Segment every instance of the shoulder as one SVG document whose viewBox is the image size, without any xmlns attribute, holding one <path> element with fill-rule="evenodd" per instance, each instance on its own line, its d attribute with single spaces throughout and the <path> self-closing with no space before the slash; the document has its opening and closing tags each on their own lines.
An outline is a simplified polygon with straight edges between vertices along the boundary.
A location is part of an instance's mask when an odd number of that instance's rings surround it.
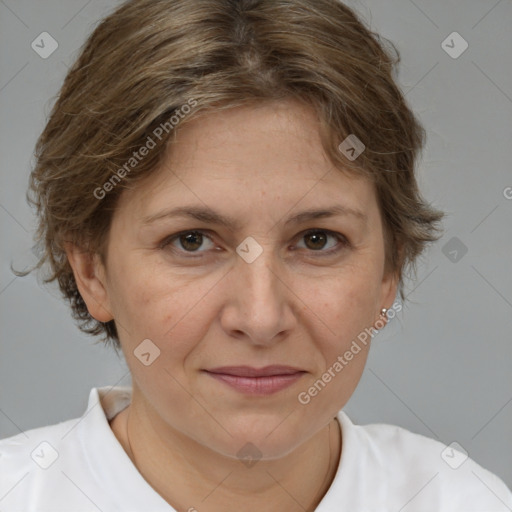
<svg viewBox="0 0 512 512">
<path fill-rule="evenodd" d="M 87 455 L 83 447 L 82 437 L 77 434 L 82 418 L 75 418 L 57 424 L 31 429 L 11 437 L 0 440 L 0 509 L 5 510 L 21 510 L 29 512 L 72 509 L 78 511 L 89 510 L 90 504 L 85 496 L 79 491 L 74 482 L 79 478 L 87 485 L 87 478 L 84 478 L 84 468 L 88 467 Z M 85 488 L 81 481 L 80 487 Z"/>
<path fill-rule="evenodd" d="M 387 491 L 382 489 L 382 495 L 387 494 L 387 502 L 391 502 L 396 497 L 396 505 L 404 506 L 408 495 L 413 509 L 419 510 L 424 506 L 436 504 L 433 509 L 453 512 L 462 511 L 468 512 L 474 510 L 504 511 L 512 509 L 512 493 L 501 479 L 472 460 L 466 450 L 456 442 L 446 445 L 441 442 L 413 432 L 398 426 L 384 424 L 354 425 L 343 411 L 338 418 L 348 437 L 347 441 L 353 448 L 347 446 L 348 458 L 358 461 L 372 477 L 386 483 Z"/>
<path fill-rule="evenodd" d="M 21 478 L 30 480 L 37 475 L 43 475 L 48 474 L 37 470 L 47 470 L 61 457 L 66 456 L 69 451 L 69 446 L 65 439 L 73 430 L 80 418 L 76 418 L 52 425 L 28 430 L 19 434 L 0 440 L 0 468 L 1 482 L 0 494 L 6 484 L 19 482 Z"/>
<path fill-rule="evenodd" d="M 119 482 L 136 481 L 144 488 L 144 480 L 140 481 L 139 476 L 111 429 L 108 421 L 130 402 L 129 388 L 110 386 L 91 389 L 87 407 L 82 416 L 55 424 L 28 430 L 14 436 L 0 440 L 0 509 L 5 510 L 22 510 L 26 512 L 43 512 L 59 510 L 72 510 L 76 512 L 91 512 L 91 498 L 101 510 L 114 509 L 114 504 L 125 497 L 125 488 L 118 486 Z M 114 490 L 118 494 L 112 497 Z"/>
</svg>

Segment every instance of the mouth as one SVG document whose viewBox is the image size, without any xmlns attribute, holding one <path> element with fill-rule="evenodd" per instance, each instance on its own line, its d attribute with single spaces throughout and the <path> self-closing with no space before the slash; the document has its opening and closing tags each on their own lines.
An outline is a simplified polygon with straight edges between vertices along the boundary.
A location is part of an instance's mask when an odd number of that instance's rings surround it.
<svg viewBox="0 0 512 512">
<path fill-rule="evenodd" d="M 260 369 L 247 366 L 239 366 L 221 367 L 205 370 L 203 370 L 207 375 L 241 393 L 253 395 L 267 395 L 275 393 L 288 387 L 295 383 L 307 372 L 298 368 L 288 366 L 276 365 L 271 365 Z"/>
</svg>

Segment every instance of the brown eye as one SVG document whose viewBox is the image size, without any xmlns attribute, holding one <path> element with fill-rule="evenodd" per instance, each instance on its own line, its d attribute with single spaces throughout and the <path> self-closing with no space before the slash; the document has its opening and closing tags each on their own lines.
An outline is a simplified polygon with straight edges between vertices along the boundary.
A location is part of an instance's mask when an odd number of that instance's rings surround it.
<svg viewBox="0 0 512 512">
<path fill-rule="evenodd" d="M 318 250 L 323 249 L 327 241 L 327 235 L 323 232 L 313 232 L 305 235 L 303 239 L 311 241 L 309 243 L 305 242 L 308 248 L 314 250 Z"/>
<path fill-rule="evenodd" d="M 184 234 L 179 236 L 179 240 L 182 247 L 188 251 L 195 251 L 200 248 L 203 242 L 203 237 L 202 233 L 196 232 L 189 232 L 191 233 Z"/>
<path fill-rule="evenodd" d="M 163 249 L 169 247 L 173 252 L 182 254 L 187 253 L 189 254 L 196 253 L 201 256 L 214 246 L 214 244 L 210 237 L 201 231 L 186 231 L 184 232 L 178 233 L 171 236 L 164 240 L 159 247 Z M 210 247 L 205 246 L 205 241 L 210 242 Z"/>
<path fill-rule="evenodd" d="M 341 234 L 324 230 L 317 229 L 315 230 L 311 230 L 303 234 L 300 241 L 304 240 L 305 249 L 318 253 L 318 256 L 327 256 L 338 252 L 344 248 L 349 246 L 348 240 Z M 334 243 L 329 241 L 333 239 Z"/>
</svg>

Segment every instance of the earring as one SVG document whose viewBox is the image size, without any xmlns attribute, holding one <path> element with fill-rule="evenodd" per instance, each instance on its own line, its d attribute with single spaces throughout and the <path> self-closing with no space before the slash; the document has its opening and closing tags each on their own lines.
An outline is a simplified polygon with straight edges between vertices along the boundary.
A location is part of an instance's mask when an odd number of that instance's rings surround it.
<svg viewBox="0 0 512 512">
<path fill-rule="evenodd" d="M 387 311 L 389 311 L 385 308 L 382 308 L 381 311 L 381 316 L 385 317 L 386 319 L 387 317 Z"/>
</svg>

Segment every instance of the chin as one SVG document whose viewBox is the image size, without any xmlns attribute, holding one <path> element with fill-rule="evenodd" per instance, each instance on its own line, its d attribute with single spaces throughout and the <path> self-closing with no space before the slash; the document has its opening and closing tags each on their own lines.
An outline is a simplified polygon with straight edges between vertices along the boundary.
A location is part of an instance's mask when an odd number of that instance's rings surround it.
<svg viewBox="0 0 512 512">
<path fill-rule="evenodd" d="M 292 439 L 266 439 L 258 440 L 246 435 L 235 436 L 235 435 L 226 446 L 225 442 L 220 446 L 209 446 L 209 448 L 228 458 L 235 459 L 245 463 L 249 467 L 259 461 L 268 461 L 280 459 L 285 457 L 296 449 L 300 442 L 296 442 Z"/>
<path fill-rule="evenodd" d="M 223 425 L 232 436 L 225 435 L 217 447 L 217 451 L 228 457 L 241 460 L 245 457 L 262 460 L 272 460 L 284 457 L 294 450 L 309 437 L 303 432 L 297 430 L 293 424 L 283 420 L 286 416 L 278 412 L 271 416 L 266 415 L 265 421 L 260 416 L 258 421 L 254 421 L 254 414 L 246 415 L 244 421 Z"/>
</svg>

